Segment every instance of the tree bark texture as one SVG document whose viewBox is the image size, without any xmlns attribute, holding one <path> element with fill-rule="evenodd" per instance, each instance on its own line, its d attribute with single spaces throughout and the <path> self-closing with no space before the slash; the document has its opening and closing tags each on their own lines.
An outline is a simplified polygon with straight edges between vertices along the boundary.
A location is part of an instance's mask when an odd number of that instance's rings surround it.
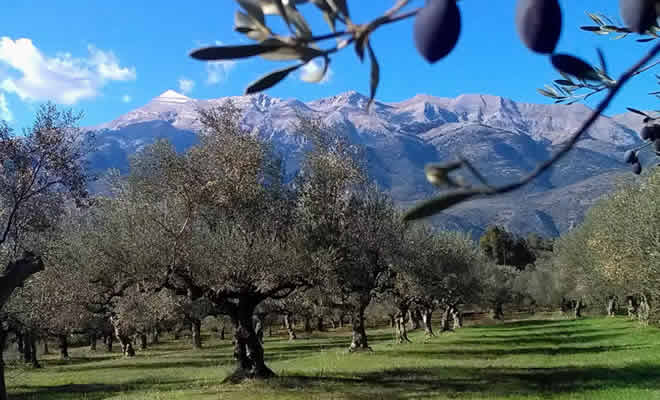
<svg viewBox="0 0 660 400">
<path fill-rule="evenodd" d="M 201 349 L 202 347 L 201 330 L 201 320 L 192 318 L 190 322 L 191 322 L 192 342 L 192 347 L 195 349 Z"/>
<path fill-rule="evenodd" d="M 252 299 L 239 299 L 237 306 L 231 315 L 234 326 L 234 356 L 236 360 L 236 370 L 224 382 L 238 383 L 246 379 L 267 379 L 275 376 L 275 373 L 269 368 L 265 364 L 263 348 L 255 332 L 253 324 L 253 313 L 258 303 Z"/>
</svg>

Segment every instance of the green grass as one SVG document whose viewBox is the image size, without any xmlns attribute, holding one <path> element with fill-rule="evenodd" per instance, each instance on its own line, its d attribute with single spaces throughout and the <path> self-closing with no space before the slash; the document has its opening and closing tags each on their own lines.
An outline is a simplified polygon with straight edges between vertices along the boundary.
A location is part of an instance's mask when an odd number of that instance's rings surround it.
<svg viewBox="0 0 660 400">
<path fill-rule="evenodd" d="M 239 399 L 447 399 L 660 399 L 660 330 L 641 327 L 623 318 L 595 319 L 579 320 L 529 320 L 469 326 L 454 333 L 443 334 L 425 342 L 421 331 L 410 335 L 415 344 L 393 345 L 391 330 L 369 331 L 374 353 L 349 354 L 346 350 L 349 340 L 348 332 L 336 332 L 304 338 L 290 344 L 283 338 L 267 339 L 265 346 L 268 364 L 280 377 L 266 382 L 250 382 L 238 385 L 223 385 L 219 382 L 232 370 L 231 347 L 230 342 L 206 341 L 204 350 L 192 352 L 184 342 L 167 342 L 140 353 L 133 360 L 100 351 L 95 355 L 82 348 L 71 350 L 72 360 L 65 363 L 46 357 L 40 370 L 10 368 L 6 373 L 11 399 L 59 400 L 68 399 Z"/>
</svg>

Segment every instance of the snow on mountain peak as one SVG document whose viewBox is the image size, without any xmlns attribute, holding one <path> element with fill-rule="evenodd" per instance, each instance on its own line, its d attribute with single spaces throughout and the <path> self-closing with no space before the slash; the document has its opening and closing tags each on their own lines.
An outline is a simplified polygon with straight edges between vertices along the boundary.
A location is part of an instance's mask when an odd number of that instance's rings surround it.
<svg viewBox="0 0 660 400">
<path fill-rule="evenodd" d="M 188 97 L 173 90 L 169 89 L 164 92 L 160 95 L 154 99 L 154 101 L 170 103 L 184 103 L 192 100 Z"/>
</svg>

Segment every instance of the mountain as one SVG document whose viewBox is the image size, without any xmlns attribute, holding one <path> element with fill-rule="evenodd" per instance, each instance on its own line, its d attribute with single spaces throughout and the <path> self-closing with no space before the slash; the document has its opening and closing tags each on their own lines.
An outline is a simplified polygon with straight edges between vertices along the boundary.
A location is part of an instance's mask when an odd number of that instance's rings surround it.
<svg viewBox="0 0 660 400">
<path fill-rule="evenodd" d="M 287 172 L 292 175 L 298 167 L 305 142 L 291 130 L 297 113 L 320 117 L 327 123 L 344 132 L 351 141 L 365 147 L 370 175 L 402 205 L 407 207 L 434 194 L 437 190 L 426 180 L 423 169 L 426 164 L 454 159 L 459 154 L 470 161 L 492 182 L 500 184 L 518 179 L 556 151 L 590 114 L 591 110 L 584 105 L 544 105 L 517 102 L 497 96 L 468 93 L 451 99 L 420 94 L 404 101 L 392 103 L 375 102 L 370 111 L 366 111 L 367 97 L 354 91 L 308 102 L 291 99 L 274 98 L 264 94 L 199 100 L 168 90 L 145 105 L 104 124 L 87 128 L 96 134 L 99 149 L 90 156 L 91 167 L 98 172 L 112 167 L 127 172 L 129 156 L 159 138 L 168 138 L 180 152 L 197 143 L 196 132 L 200 129 L 195 110 L 221 105 L 229 99 L 243 111 L 242 124 L 260 137 L 271 140 L 286 160 Z M 603 115 L 577 144 L 575 148 L 552 168 L 526 187 L 509 196 L 476 200 L 451 209 L 432 219 L 439 226 L 470 231 L 477 237 L 489 223 L 498 223 L 520 234 L 536 232 L 553 237 L 570 229 L 582 219 L 587 208 L 599 197 L 612 190 L 619 176 L 632 177 L 621 158 L 624 150 L 641 142 L 637 134 L 639 117 L 628 113 L 610 118 Z"/>
</svg>

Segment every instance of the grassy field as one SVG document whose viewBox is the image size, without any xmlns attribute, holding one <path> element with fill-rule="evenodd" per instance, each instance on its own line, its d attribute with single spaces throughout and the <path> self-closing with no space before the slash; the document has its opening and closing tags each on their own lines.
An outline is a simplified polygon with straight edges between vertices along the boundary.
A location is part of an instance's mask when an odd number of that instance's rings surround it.
<svg viewBox="0 0 660 400">
<path fill-rule="evenodd" d="M 268 364 L 280 376 L 270 381 L 228 385 L 218 384 L 232 369 L 231 343 L 207 340 L 202 351 L 191 351 L 186 343 L 169 341 L 142 352 L 135 359 L 123 359 L 117 353 L 91 352 L 82 348 L 72 350 L 72 360 L 64 362 L 47 355 L 40 370 L 10 368 L 6 373 L 11 398 L 25 400 L 112 399 L 377 399 L 660 399 L 660 329 L 644 328 L 623 318 L 595 319 L 578 320 L 528 320 L 486 325 L 472 325 L 453 333 L 443 334 L 425 342 L 421 331 L 411 333 L 413 344 L 395 345 L 391 330 L 369 331 L 374 353 L 347 354 L 348 332 L 336 332 L 304 338 L 292 343 L 280 338 L 266 338 L 265 348 Z"/>
</svg>

